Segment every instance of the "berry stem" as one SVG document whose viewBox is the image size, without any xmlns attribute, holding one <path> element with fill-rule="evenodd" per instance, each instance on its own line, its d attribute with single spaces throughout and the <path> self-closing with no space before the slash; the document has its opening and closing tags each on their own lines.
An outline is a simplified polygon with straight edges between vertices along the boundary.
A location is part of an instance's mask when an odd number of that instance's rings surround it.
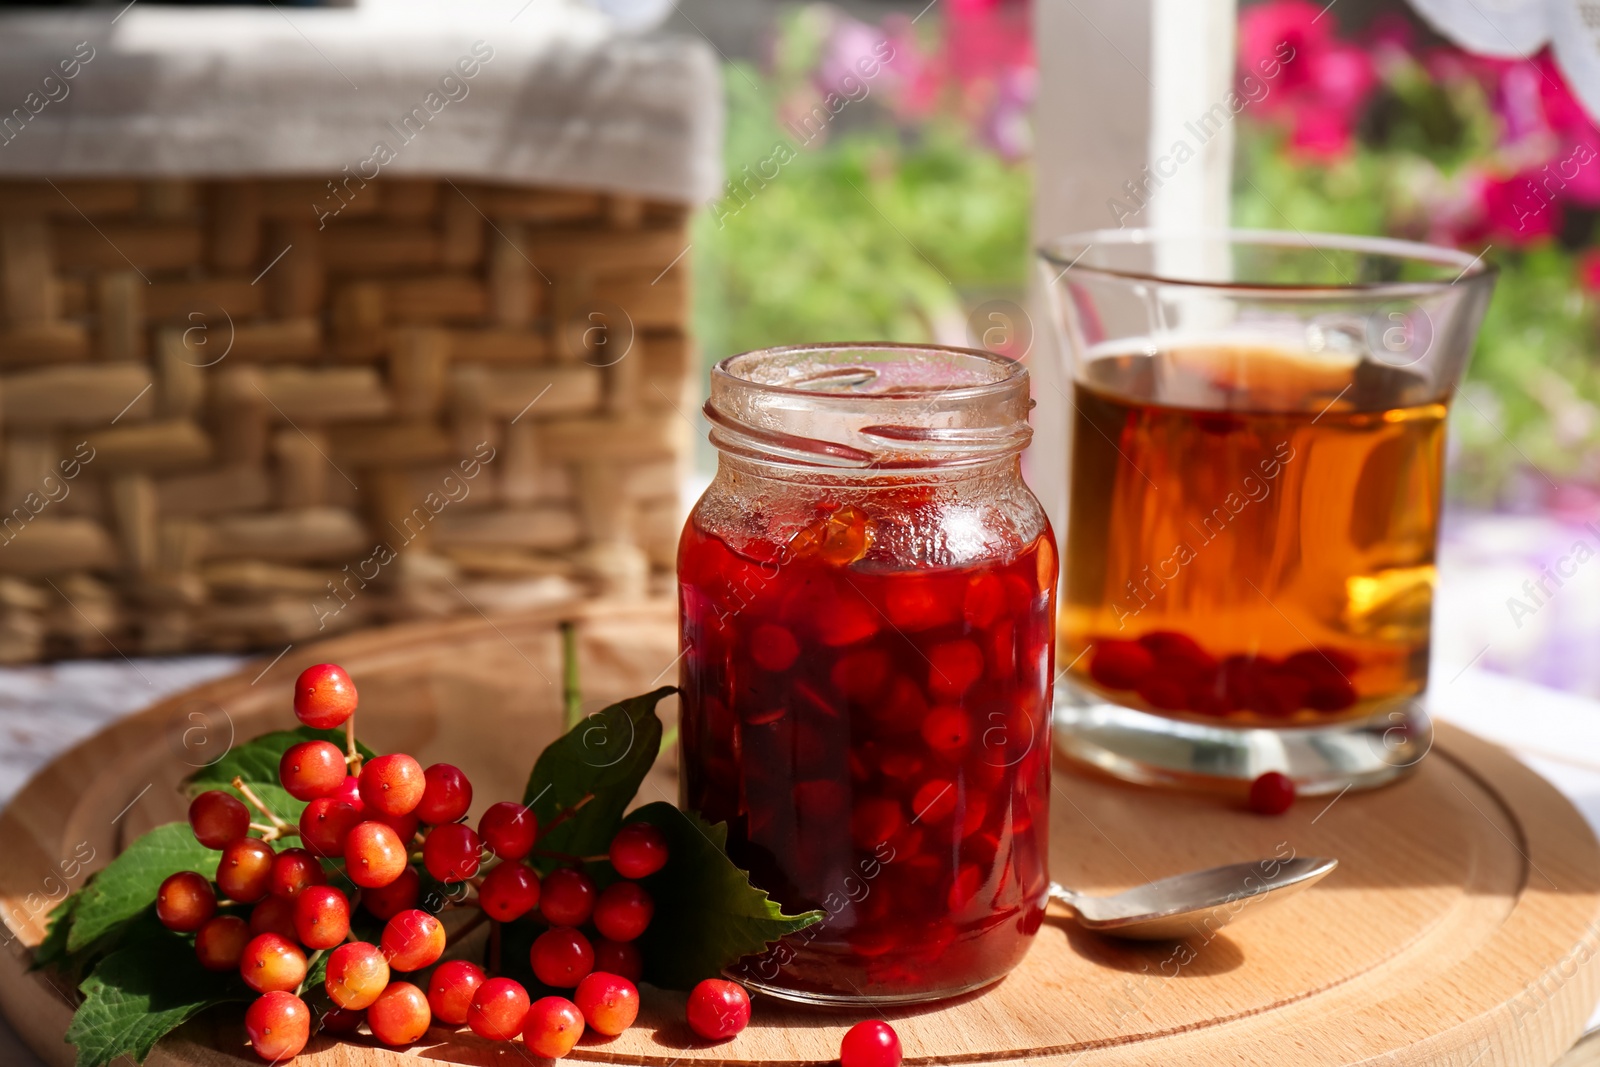
<svg viewBox="0 0 1600 1067">
<path fill-rule="evenodd" d="M 578 673 L 578 657 L 576 624 L 570 620 L 559 623 L 563 653 L 562 672 L 562 691 L 564 714 L 564 728 L 570 730 L 583 718 L 581 690 Z"/>
<path fill-rule="evenodd" d="M 352 775 L 359 776 L 362 769 L 363 759 L 356 744 L 355 729 L 355 715 L 353 711 L 345 723 L 346 737 L 346 761 Z"/>
<path fill-rule="evenodd" d="M 261 799 L 244 781 L 242 777 L 236 776 L 231 781 L 232 786 L 270 822 L 272 827 L 280 836 L 290 825 L 280 818 L 267 807 Z"/>
<path fill-rule="evenodd" d="M 591 793 L 585 795 L 569 807 L 560 812 L 545 826 L 540 831 L 541 836 L 546 835 L 551 830 L 573 816 L 596 797 Z"/>
<path fill-rule="evenodd" d="M 550 850 L 536 849 L 531 855 L 539 858 L 552 859 L 577 866 L 589 863 L 608 861 L 610 856 L 604 854 L 591 856 L 580 856 L 570 853 Z"/>
<path fill-rule="evenodd" d="M 319 958 L 325 954 L 325 950 L 319 949 L 311 953 L 307 958 L 306 967 L 308 974 L 314 967 Z M 295 992 L 295 996 L 301 996 L 304 992 L 306 983 L 303 979 Z"/>
</svg>

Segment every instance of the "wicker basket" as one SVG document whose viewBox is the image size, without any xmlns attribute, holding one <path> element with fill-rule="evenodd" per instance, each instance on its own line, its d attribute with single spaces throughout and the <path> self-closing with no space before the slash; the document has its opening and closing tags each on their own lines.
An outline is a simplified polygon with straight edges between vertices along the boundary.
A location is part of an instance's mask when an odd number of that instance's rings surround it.
<svg viewBox="0 0 1600 1067">
<path fill-rule="evenodd" d="M 670 566 L 680 510 L 676 492 L 690 446 L 686 207 L 611 195 L 426 180 L 381 180 L 362 185 L 279 180 L 0 182 L 0 432 L 5 440 L 0 531 L 0 662 L 119 651 L 129 654 L 276 646 L 383 619 L 506 609 L 580 592 L 637 598 Z M 342 205 L 320 228 L 315 210 Z"/>
</svg>

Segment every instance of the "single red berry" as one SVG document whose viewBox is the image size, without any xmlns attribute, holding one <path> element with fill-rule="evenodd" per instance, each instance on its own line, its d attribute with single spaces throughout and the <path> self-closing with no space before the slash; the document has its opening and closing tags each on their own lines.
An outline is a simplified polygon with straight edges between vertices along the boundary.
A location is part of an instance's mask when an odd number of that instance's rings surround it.
<svg viewBox="0 0 1600 1067">
<path fill-rule="evenodd" d="M 1288 810 L 1296 798 L 1296 788 L 1293 780 L 1280 772 L 1268 771 L 1259 776 L 1251 783 L 1248 800 L 1249 809 L 1257 813 L 1271 815 L 1282 814 Z"/>
<path fill-rule="evenodd" d="M 307 972 L 307 959 L 305 953 L 289 939 L 274 933 L 263 933 L 254 937 L 247 943 L 241 956 L 239 968 L 241 977 L 254 990 L 261 993 L 296 990 L 304 980 Z"/>
<path fill-rule="evenodd" d="M 879 1020 L 870 1020 L 856 1024 L 846 1034 L 841 1043 L 840 1058 L 840 1067 L 899 1067 L 902 1057 L 902 1049 L 897 1035 L 889 1023 Z"/>
<path fill-rule="evenodd" d="M 421 826 L 421 821 L 416 812 L 398 816 L 369 812 L 367 820 L 380 822 L 392 828 L 403 843 L 410 847 L 416 836 Z"/>
<path fill-rule="evenodd" d="M 328 741 L 314 740 L 292 745 L 281 757 L 279 765 L 279 779 L 284 789 L 297 799 L 307 801 L 332 794 L 340 788 L 347 773 L 345 753 Z"/>
<path fill-rule="evenodd" d="M 249 921 L 251 934 L 275 933 L 292 941 L 298 939 L 294 921 L 294 902 L 288 899 L 269 895 L 252 908 Z"/>
<path fill-rule="evenodd" d="M 458 768 L 450 764 L 435 763 L 424 770 L 424 790 L 416 812 L 423 822 L 437 824 L 453 822 L 464 816 L 471 805 L 473 790 L 467 776 Z"/>
<path fill-rule="evenodd" d="M 492 920 L 504 923 L 518 919 L 533 909 L 539 902 L 541 888 L 537 873 L 521 862 L 503 862 L 486 875 L 479 889 L 479 905 Z"/>
<path fill-rule="evenodd" d="M 366 1012 L 367 1022 L 374 1036 L 388 1046 L 403 1046 L 417 1041 L 425 1034 L 433 1018 L 427 996 L 415 985 L 401 980 L 389 984 Z"/>
<path fill-rule="evenodd" d="M 325 797 L 312 800 L 303 811 L 299 823 L 300 837 L 303 845 L 316 855 L 328 857 L 342 857 L 346 840 L 351 830 L 365 820 L 361 809 L 335 797 Z"/>
<path fill-rule="evenodd" d="M 510 1041 L 521 1031 L 530 1006 L 530 1000 L 525 988 L 515 981 L 504 978 L 490 978 L 481 984 L 474 994 L 469 1007 L 467 1022 L 472 1031 L 480 1037 L 490 1040 Z"/>
<path fill-rule="evenodd" d="M 648 892 L 634 882 L 622 881 L 613 884 L 601 893 L 596 903 L 592 917 L 595 927 L 604 938 L 619 942 L 632 941 L 644 932 L 653 917 L 654 903 Z"/>
<path fill-rule="evenodd" d="M 210 882 L 197 872 L 187 871 L 176 873 L 165 879 L 157 890 L 156 911 L 159 920 L 166 928 L 183 933 L 196 932 L 216 914 L 217 898 Z"/>
<path fill-rule="evenodd" d="M 367 1009 L 388 985 L 390 980 L 390 968 L 377 946 L 364 942 L 348 942 L 337 947 L 329 955 L 324 989 L 337 1007 L 353 1010 Z"/>
<path fill-rule="evenodd" d="M 579 926 L 588 921 L 592 913 L 597 893 L 594 881 L 581 871 L 571 868 L 558 868 L 544 877 L 541 884 L 540 913 L 547 922 L 555 926 Z"/>
<path fill-rule="evenodd" d="M 365 805 L 360 796 L 359 785 L 359 778 L 347 773 L 341 784 L 330 797 L 349 804 L 364 813 Z"/>
<path fill-rule="evenodd" d="M 249 926 L 242 918 L 232 915 L 222 915 L 212 918 L 200 927 L 196 935 L 196 955 L 204 969 L 215 972 L 227 972 L 237 970 L 245 948 L 252 936 Z"/>
<path fill-rule="evenodd" d="M 364 888 L 380 888 L 396 881 L 408 866 L 408 853 L 398 834 L 389 826 L 375 821 L 364 821 L 351 830 L 345 842 L 346 873 L 355 884 Z"/>
<path fill-rule="evenodd" d="M 582 1035 L 585 1025 L 585 1016 L 571 1000 L 556 996 L 547 996 L 533 1003 L 526 1014 L 523 1032 L 524 1039 L 529 1050 L 539 1057 L 558 1059 L 567 1055 Z"/>
<path fill-rule="evenodd" d="M 514 802 L 499 802 L 489 807 L 480 819 L 478 831 L 485 846 L 496 856 L 503 860 L 512 861 L 523 859 L 531 852 L 536 840 L 538 827 L 536 817 L 528 807 Z"/>
<path fill-rule="evenodd" d="M 319 729 L 332 729 L 344 725 L 357 708 L 358 696 L 354 684 L 342 668 L 332 664 L 320 664 L 308 668 L 299 675 L 294 688 L 294 708 L 297 718 L 306 725 Z"/>
<path fill-rule="evenodd" d="M 687 1006 L 687 1019 L 691 1029 L 701 1038 L 714 1041 L 730 1038 L 742 1031 L 748 1025 L 751 1011 L 749 995 L 744 988 L 736 983 L 720 979 L 706 979 L 697 984 L 689 995 Z"/>
<path fill-rule="evenodd" d="M 380 948 L 393 970 L 407 972 L 420 970 L 433 964 L 442 956 L 446 941 L 445 929 L 439 919 L 428 913 L 415 908 L 401 912 L 388 920 L 380 940 Z"/>
<path fill-rule="evenodd" d="M 306 888 L 294 902 L 294 925 L 297 939 L 306 947 L 315 950 L 334 948 L 342 943 L 349 933 L 351 913 L 348 899 L 343 892 L 331 886 L 315 886 Z"/>
<path fill-rule="evenodd" d="M 414 868 L 408 865 L 395 881 L 386 886 L 364 889 L 361 896 L 362 906 L 374 917 L 382 921 L 386 921 L 402 911 L 414 907 L 420 899 L 421 887 L 420 876 Z"/>
<path fill-rule="evenodd" d="M 327 878 L 318 859 L 309 850 L 302 848 L 288 848 L 278 853 L 274 859 L 271 871 L 270 892 L 274 896 L 292 900 L 307 888 L 327 884 Z"/>
<path fill-rule="evenodd" d="M 594 943 L 595 957 L 595 970 L 621 976 L 637 984 L 642 979 L 642 957 L 635 942 L 617 942 L 602 938 Z"/>
<path fill-rule="evenodd" d="M 635 985 L 626 978 L 611 973 L 591 972 L 578 983 L 573 1000 L 590 1027 L 599 1033 L 608 1036 L 617 1036 L 633 1024 L 639 1012 L 639 994 Z"/>
<path fill-rule="evenodd" d="M 371 812 L 393 815 L 405 815 L 415 810 L 423 796 L 425 781 L 423 769 L 418 761 L 406 754 L 396 753 L 376 757 L 365 763 L 359 776 L 359 789 L 362 800 Z"/>
<path fill-rule="evenodd" d="M 471 1001 L 476 991 L 488 978 L 481 966 L 464 960 L 452 960 L 443 963 L 433 971 L 429 986 L 428 998 L 433 1016 L 448 1025 L 459 1026 L 466 1024 Z"/>
<path fill-rule="evenodd" d="M 609 851 L 609 859 L 614 869 L 624 878 L 637 880 L 659 871 L 668 861 L 668 846 L 665 834 L 657 827 L 648 823 L 630 823 L 621 828 L 612 840 Z"/>
<path fill-rule="evenodd" d="M 433 828 L 428 834 L 422 849 L 424 866 L 433 877 L 446 884 L 465 881 L 475 876 L 481 861 L 481 843 L 476 833 L 464 824 L 448 823 Z"/>
<path fill-rule="evenodd" d="M 275 856 L 272 846 L 258 839 L 245 837 L 231 842 L 222 850 L 215 879 L 218 888 L 224 896 L 241 903 L 255 903 L 268 895 L 271 887 L 271 874 Z"/>
<path fill-rule="evenodd" d="M 250 821 L 249 809 L 237 798 L 220 790 L 208 790 L 195 797 L 188 810 L 188 818 L 196 839 L 207 848 L 219 850 L 231 841 L 247 835 Z"/>
<path fill-rule="evenodd" d="M 260 1058 L 271 1063 L 278 1063 L 292 1058 L 302 1051 L 310 1036 L 311 1014 L 304 1002 L 292 993 L 285 991 L 271 991 L 256 999 L 247 1010 L 245 1018 L 246 1033 L 251 1046 Z"/>
<path fill-rule="evenodd" d="M 545 985 L 556 988 L 573 988 L 593 969 L 594 957 L 592 945 L 582 933 L 570 927 L 553 927 L 542 934 L 535 940 L 530 951 L 530 960 L 535 976 Z"/>
</svg>

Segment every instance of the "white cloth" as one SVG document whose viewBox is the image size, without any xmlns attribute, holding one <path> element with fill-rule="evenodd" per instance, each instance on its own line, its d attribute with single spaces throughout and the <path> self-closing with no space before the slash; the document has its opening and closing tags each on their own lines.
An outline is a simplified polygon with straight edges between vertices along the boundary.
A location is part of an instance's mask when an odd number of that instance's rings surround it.
<svg viewBox="0 0 1600 1067">
<path fill-rule="evenodd" d="M 1529 58 L 1548 43 L 1558 67 L 1591 116 L 1600 122 L 1600 21 L 1586 22 L 1582 8 L 1595 6 L 1582 0 L 1411 0 L 1412 7 L 1437 31 L 1469 52 L 1507 58 Z"/>
<path fill-rule="evenodd" d="M 714 197 L 721 183 L 722 91 L 715 56 L 702 40 L 631 35 L 599 11 L 558 0 L 472 0 L 435 4 L 390 1 L 357 8 L 165 8 L 138 4 L 124 7 L 0 13 L 0 176 L 294 176 L 333 179 L 376 165 L 384 175 L 438 176 L 613 191 L 692 203 Z M 372 163 L 378 143 L 387 144 L 393 159 Z"/>
</svg>

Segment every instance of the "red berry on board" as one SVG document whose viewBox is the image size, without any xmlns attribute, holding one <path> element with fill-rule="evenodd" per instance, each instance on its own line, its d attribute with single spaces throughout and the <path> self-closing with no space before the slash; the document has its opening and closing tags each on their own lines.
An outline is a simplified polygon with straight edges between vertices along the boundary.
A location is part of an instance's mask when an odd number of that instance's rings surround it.
<svg viewBox="0 0 1600 1067">
<path fill-rule="evenodd" d="M 879 1020 L 870 1020 L 856 1024 L 846 1034 L 841 1043 L 840 1056 L 840 1067 L 899 1067 L 902 1057 L 902 1049 L 897 1035 L 889 1023 Z"/>
<path fill-rule="evenodd" d="M 588 921 L 592 913 L 597 893 L 594 881 L 581 871 L 571 868 L 558 868 L 544 877 L 541 884 L 540 913 L 547 922 L 555 926 L 579 926 Z"/>
<path fill-rule="evenodd" d="M 585 1014 L 570 1000 L 556 996 L 547 996 L 533 1003 L 526 1014 L 523 1030 L 524 1039 L 529 1050 L 538 1056 L 557 1060 L 567 1055 L 582 1035 L 585 1025 Z"/>
<path fill-rule="evenodd" d="M 511 861 L 523 859 L 532 851 L 537 835 L 537 820 L 531 809 L 521 804 L 510 802 L 499 802 L 489 807 L 481 817 L 478 829 L 482 842 L 494 855 L 503 860 Z"/>
<path fill-rule="evenodd" d="M 689 996 L 687 1006 L 687 1020 L 691 1029 L 703 1039 L 716 1041 L 730 1038 L 742 1031 L 748 1025 L 751 1011 L 749 995 L 741 985 L 722 979 L 705 979 L 695 986 Z"/>
<path fill-rule="evenodd" d="M 405 972 L 417 971 L 432 965 L 443 955 L 446 942 L 445 929 L 439 919 L 428 913 L 415 908 L 401 912 L 388 920 L 380 939 L 380 949 L 393 970 Z"/>
<path fill-rule="evenodd" d="M 428 997 L 433 1017 L 448 1025 L 459 1026 L 466 1024 L 471 1002 L 476 990 L 488 979 L 482 967 L 465 960 L 452 960 L 444 962 L 434 970 L 430 979 Z"/>
<path fill-rule="evenodd" d="M 622 881 L 613 884 L 601 893 L 596 902 L 592 918 L 594 925 L 602 937 L 618 942 L 632 941 L 643 933 L 654 915 L 654 903 L 648 892 L 634 882 Z"/>
<path fill-rule="evenodd" d="M 358 699 L 356 687 L 342 668 L 332 664 L 320 664 L 308 668 L 299 675 L 294 688 L 294 708 L 297 718 L 306 725 L 319 729 L 332 729 L 343 725 L 356 710 Z"/>
<path fill-rule="evenodd" d="M 649 823 L 635 822 L 622 827 L 613 838 L 609 850 L 609 860 L 620 877 L 636 880 L 649 876 L 664 867 L 669 857 L 668 843 L 665 834 L 657 827 Z"/>
<path fill-rule="evenodd" d="M 292 900 L 307 888 L 326 884 L 327 878 L 318 859 L 309 850 L 302 848 L 288 848 L 278 853 L 274 859 L 271 871 L 270 893 L 274 896 Z"/>
<path fill-rule="evenodd" d="M 469 1007 L 467 1023 L 475 1034 L 488 1040 L 510 1041 L 521 1031 L 530 1007 L 530 1000 L 525 988 L 513 980 L 504 978 L 490 978 L 481 984 L 474 994 Z"/>
<path fill-rule="evenodd" d="M 302 813 L 299 824 L 301 842 L 310 851 L 319 856 L 342 858 L 346 840 L 351 830 L 365 820 L 361 809 L 335 797 L 313 799 Z"/>
<path fill-rule="evenodd" d="M 370 1006 L 388 985 L 390 980 L 390 968 L 377 946 L 364 942 L 347 942 L 332 950 L 328 957 L 324 990 L 337 1007 L 353 1010 L 361 1010 Z"/>
<path fill-rule="evenodd" d="M 173 874 L 160 883 L 156 899 L 156 913 L 159 920 L 166 928 L 183 933 L 196 932 L 216 914 L 217 898 L 210 882 L 197 872 L 186 871 Z"/>
<path fill-rule="evenodd" d="M 375 1038 L 388 1046 L 403 1046 L 418 1041 L 426 1032 L 433 1018 L 427 997 L 420 988 L 408 982 L 398 981 L 389 984 L 366 1011 L 367 1023 Z"/>
<path fill-rule="evenodd" d="M 302 1051 L 310 1036 L 311 1014 L 304 1002 L 292 993 L 285 991 L 271 991 L 256 999 L 246 1011 L 245 1030 L 251 1047 L 261 1059 L 273 1063 L 278 1063 L 292 1058 Z"/>
<path fill-rule="evenodd" d="M 639 1011 L 639 994 L 635 984 L 624 977 L 610 973 L 592 972 L 579 981 L 572 999 L 591 1029 L 606 1036 L 617 1036 L 634 1023 Z"/>
<path fill-rule="evenodd" d="M 258 992 L 295 991 L 304 980 L 307 972 L 307 957 L 300 947 L 287 938 L 275 933 L 263 933 L 252 938 L 246 945 L 240 959 L 239 972 L 245 983 Z"/>
<path fill-rule="evenodd" d="M 503 862 L 486 875 L 479 889 L 479 905 L 494 922 L 511 922 L 530 912 L 539 902 L 541 888 L 537 874 L 526 865 L 519 862 Z"/>
<path fill-rule="evenodd" d="M 296 799 L 306 801 L 333 794 L 340 788 L 347 773 L 345 754 L 338 747 L 327 741 L 315 740 L 292 745 L 281 757 L 278 771 L 280 783 Z"/>
<path fill-rule="evenodd" d="M 385 824 L 373 821 L 365 821 L 357 825 L 346 838 L 344 852 L 347 875 L 355 884 L 364 888 L 380 888 L 396 881 L 408 866 L 408 853 L 397 832 Z"/>
<path fill-rule="evenodd" d="M 358 779 L 361 798 L 370 811 L 387 815 L 406 815 L 415 810 L 422 799 L 426 786 L 424 771 L 420 763 L 411 756 L 401 753 L 376 756 L 364 764 Z"/>
<path fill-rule="evenodd" d="M 535 975 L 542 984 L 555 988 L 573 988 L 592 970 L 594 961 L 593 947 L 585 935 L 570 927 L 553 927 L 542 934 L 535 940 L 530 951 L 530 961 Z"/>
<path fill-rule="evenodd" d="M 1296 788 L 1293 780 L 1280 772 L 1268 771 L 1257 777 L 1250 785 L 1248 803 L 1250 810 L 1260 814 L 1275 815 L 1284 813 L 1290 808 L 1296 797 Z"/>
<path fill-rule="evenodd" d="M 220 850 L 231 841 L 247 835 L 250 822 L 249 809 L 237 798 L 221 790 L 208 790 L 195 797 L 188 809 L 188 819 L 197 841 L 209 849 Z"/>
<path fill-rule="evenodd" d="M 642 957 L 636 944 L 632 942 L 617 942 L 602 938 L 594 943 L 595 959 L 595 970 L 617 975 L 625 978 L 637 984 L 642 978 Z"/>
<path fill-rule="evenodd" d="M 269 895 L 252 908 L 249 921 L 249 927 L 252 934 L 275 933 L 292 941 L 298 940 L 294 919 L 294 902 L 288 899 Z"/>
<path fill-rule="evenodd" d="M 426 868 L 433 877 L 446 884 L 466 881 L 475 876 L 481 863 L 482 846 L 477 834 L 470 828 L 460 823 L 449 823 L 433 828 L 428 834 L 422 849 L 423 861 Z"/>
<path fill-rule="evenodd" d="M 249 926 L 242 918 L 232 915 L 215 916 L 200 927 L 196 935 L 196 954 L 202 966 L 207 970 L 215 972 L 227 972 L 237 970 L 245 948 L 252 936 Z"/>
<path fill-rule="evenodd" d="M 314 886 L 304 890 L 294 902 L 294 926 L 298 940 L 306 947 L 314 950 L 334 948 L 343 942 L 349 933 L 351 913 L 349 901 L 343 892 L 331 886 Z"/>
<path fill-rule="evenodd" d="M 271 873 L 276 855 L 270 845 L 258 839 L 245 837 L 231 842 L 222 850 L 215 879 L 219 891 L 229 899 L 242 903 L 255 903 L 268 895 L 271 887 Z"/>
<path fill-rule="evenodd" d="M 466 775 L 458 768 L 450 764 L 436 763 L 424 769 L 424 790 L 415 813 L 424 823 L 435 824 L 453 822 L 464 816 L 471 805 L 473 789 Z"/>
<path fill-rule="evenodd" d="M 421 883 L 420 876 L 414 868 L 408 865 L 394 882 L 386 886 L 364 889 L 361 896 L 362 906 L 375 918 L 386 921 L 400 912 L 415 906 L 420 899 Z"/>
</svg>

